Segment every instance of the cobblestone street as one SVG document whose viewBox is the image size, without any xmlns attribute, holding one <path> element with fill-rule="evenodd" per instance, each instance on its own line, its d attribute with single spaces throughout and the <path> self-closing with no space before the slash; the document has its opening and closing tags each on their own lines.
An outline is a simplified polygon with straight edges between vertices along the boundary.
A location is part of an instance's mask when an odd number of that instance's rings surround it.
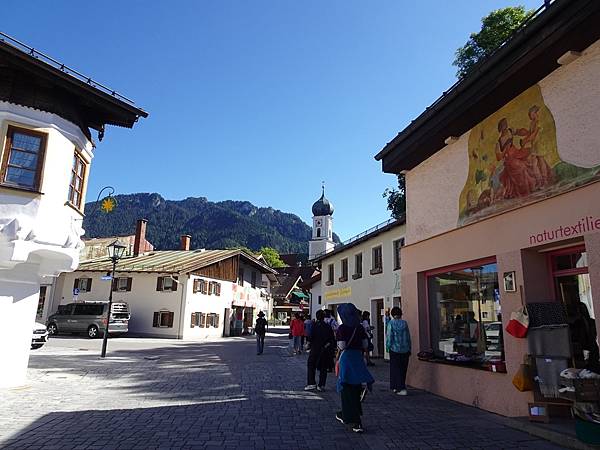
<svg viewBox="0 0 600 450">
<path fill-rule="evenodd" d="M 0 393 L 0 447 L 13 449 L 160 448 L 280 449 L 355 448 L 363 449 L 408 448 L 555 448 L 550 443 L 505 426 L 499 417 L 474 408 L 460 405 L 423 392 L 411 390 L 408 397 L 394 396 L 387 389 L 387 365 L 379 360 L 374 372 L 377 380 L 374 391 L 364 402 L 364 435 L 353 434 L 333 418 L 340 402 L 334 386 L 334 376 L 328 382 L 328 392 L 305 392 L 306 356 L 290 357 L 287 353 L 287 334 L 267 336 L 265 355 L 255 355 L 255 341 L 250 337 L 202 343 L 151 340 L 150 344 L 134 345 L 135 340 L 121 339 L 109 341 L 109 359 L 101 361 L 95 348 L 100 341 L 57 339 L 31 356 L 28 386 Z M 93 348 L 80 348 L 93 342 Z"/>
</svg>

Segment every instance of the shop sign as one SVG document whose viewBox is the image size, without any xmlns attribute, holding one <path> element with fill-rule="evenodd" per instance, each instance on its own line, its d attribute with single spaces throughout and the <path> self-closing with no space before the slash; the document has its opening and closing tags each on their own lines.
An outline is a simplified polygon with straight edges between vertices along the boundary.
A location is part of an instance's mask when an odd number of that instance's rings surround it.
<svg viewBox="0 0 600 450">
<path fill-rule="evenodd" d="M 349 297 L 352 295 L 352 291 L 351 287 L 345 287 L 347 288 L 343 288 L 329 291 L 325 292 L 325 300 L 328 300 L 344 298 Z"/>
</svg>

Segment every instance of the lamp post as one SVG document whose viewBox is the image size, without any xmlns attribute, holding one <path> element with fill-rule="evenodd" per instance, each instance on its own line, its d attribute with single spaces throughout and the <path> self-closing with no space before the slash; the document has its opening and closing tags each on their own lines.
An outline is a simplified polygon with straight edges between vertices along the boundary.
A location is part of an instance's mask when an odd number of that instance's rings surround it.
<svg viewBox="0 0 600 450">
<path fill-rule="evenodd" d="M 104 330 L 102 347 L 101 356 L 103 359 L 106 355 L 106 351 L 109 329 L 109 325 L 111 316 L 112 302 L 114 280 L 116 267 L 118 260 L 122 258 L 126 249 L 126 246 L 122 244 L 117 240 L 107 246 L 108 250 L 109 256 L 112 262 L 112 267 L 110 289 L 108 307 L 108 312 L 106 322 L 105 330 Z"/>
</svg>

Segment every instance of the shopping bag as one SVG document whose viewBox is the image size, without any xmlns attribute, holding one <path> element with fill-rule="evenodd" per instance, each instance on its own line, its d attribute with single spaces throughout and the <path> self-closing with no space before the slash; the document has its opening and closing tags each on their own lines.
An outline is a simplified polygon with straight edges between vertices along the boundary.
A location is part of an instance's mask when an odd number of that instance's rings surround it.
<svg viewBox="0 0 600 450">
<path fill-rule="evenodd" d="M 533 390 L 533 379 L 532 372 L 530 366 L 525 364 L 521 364 L 518 370 L 514 376 L 512 382 L 515 387 L 521 392 Z"/>
<path fill-rule="evenodd" d="M 511 313 L 510 319 L 506 327 L 506 331 L 513 336 L 519 338 L 524 338 L 527 334 L 528 329 L 529 325 L 529 318 L 526 310 L 524 307 L 520 307 L 519 309 Z"/>
</svg>

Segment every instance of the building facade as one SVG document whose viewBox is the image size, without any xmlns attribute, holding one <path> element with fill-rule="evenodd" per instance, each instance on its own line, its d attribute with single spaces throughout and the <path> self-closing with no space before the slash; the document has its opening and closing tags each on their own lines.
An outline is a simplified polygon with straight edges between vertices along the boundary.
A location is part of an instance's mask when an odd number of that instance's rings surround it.
<svg viewBox="0 0 600 450">
<path fill-rule="evenodd" d="M 334 210 L 333 206 L 328 199 L 325 198 L 323 186 L 322 191 L 322 195 L 312 206 L 313 219 L 312 236 L 309 242 L 309 260 L 314 258 L 318 255 L 323 254 L 331 250 L 335 245 L 333 238 L 333 219 L 332 217 Z"/>
<path fill-rule="evenodd" d="M 314 259 L 313 263 L 318 264 L 321 270 L 320 293 L 315 292 L 312 296 L 312 311 L 313 315 L 318 309 L 329 309 L 336 313 L 338 304 L 352 302 L 359 310 L 371 312 L 371 325 L 375 327 L 373 334 L 374 356 L 383 357 L 385 352 L 384 337 L 384 315 L 394 306 L 402 306 L 401 289 L 401 277 L 402 257 L 401 250 L 404 244 L 405 227 L 404 221 L 392 219 L 377 226 L 336 247 L 329 252 Z"/>
<path fill-rule="evenodd" d="M 131 128 L 139 117 L 147 117 L 146 113 L 112 92 L 97 87 L 91 79 L 87 82 L 68 74 L 64 66 L 58 66 L 50 59 L 4 34 L 0 43 L 0 162 L 0 313 L 8 319 L 0 331 L 0 359 L 3 363 L 0 388 L 24 384 L 29 355 L 32 327 L 37 313 L 43 314 L 46 300 L 51 293 L 52 279 L 61 273 L 77 268 L 81 248 L 82 224 L 88 176 L 94 148 L 90 128 L 98 131 L 101 140 L 105 125 L 112 124 Z"/>
<path fill-rule="evenodd" d="M 539 391 L 519 392 L 511 382 L 529 350 L 528 340 L 514 337 L 504 331 L 512 313 L 523 305 L 551 310 L 557 306 L 565 311 L 570 327 L 570 342 L 560 342 L 574 351 L 567 364 L 580 368 L 584 363 L 574 327 L 583 305 L 593 319 L 600 311 L 600 144 L 598 121 L 600 62 L 600 7 L 597 2 L 554 2 L 498 51 L 445 95 L 386 146 L 375 158 L 382 160 L 384 171 L 405 174 L 407 195 L 407 223 L 402 276 L 403 310 L 412 330 L 414 350 L 430 352 L 424 360 L 410 359 L 408 384 L 461 402 L 513 417 L 528 415 L 528 402 L 538 401 Z"/>
</svg>

